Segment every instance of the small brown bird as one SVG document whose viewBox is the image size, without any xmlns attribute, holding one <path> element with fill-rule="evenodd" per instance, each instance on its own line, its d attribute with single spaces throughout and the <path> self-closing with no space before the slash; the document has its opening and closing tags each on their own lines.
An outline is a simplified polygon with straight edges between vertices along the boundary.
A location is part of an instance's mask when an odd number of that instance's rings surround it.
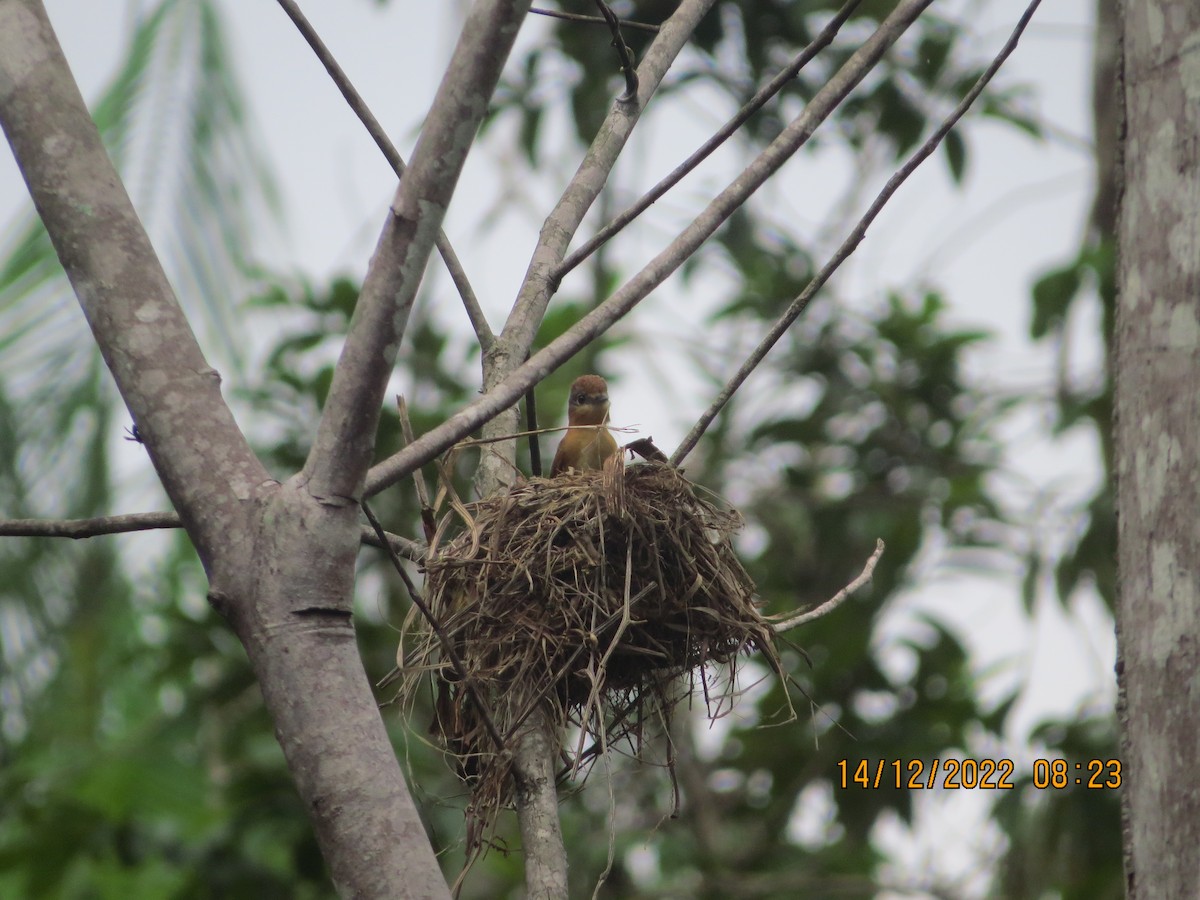
<svg viewBox="0 0 1200 900">
<path fill-rule="evenodd" d="M 602 427 L 609 419 L 609 404 L 607 384 L 603 378 L 595 375 L 585 375 L 576 379 L 572 385 L 568 403 L 568 431 L 559 444 L 550 471 L 551 477 L 573 471 L 601 470 L 608 459 L 619 454 L 619 448 L 609 429 Z"/>
</svg>

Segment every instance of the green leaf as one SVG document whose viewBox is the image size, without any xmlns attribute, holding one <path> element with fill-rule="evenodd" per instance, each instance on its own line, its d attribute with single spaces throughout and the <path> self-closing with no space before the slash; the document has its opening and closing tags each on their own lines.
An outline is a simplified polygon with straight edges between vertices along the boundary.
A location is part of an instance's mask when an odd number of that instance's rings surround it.
<svg viewBox="0 0 1200 900">
<path fill-rule="evenodd" d="M 1081 281 L 1079 262 L 1075 261 L 1067 267 L 1054 270 L 1041 277 L 1034 285 L 1032 291 L 1034 309 L 1030 329 L 1031 338 L 1041 339 L 1063 322 L 1069 307 L 1079 290 Z"/>
<path fill-rule="evenodd" d="M 947 133 L 943 142 L 943 148 L 952 179 L 957 184 L 961 185 L 964 177 L 967 158 L 966 144 L 958 130 L 953 129 Z"/>
</svg>

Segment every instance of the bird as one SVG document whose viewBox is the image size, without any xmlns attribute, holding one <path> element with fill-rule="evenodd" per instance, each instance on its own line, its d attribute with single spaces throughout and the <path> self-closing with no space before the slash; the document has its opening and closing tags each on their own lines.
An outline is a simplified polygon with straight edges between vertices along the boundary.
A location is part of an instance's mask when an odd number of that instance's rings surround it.
<svg viewBox="0 0 1200 900">
<path fill-rule="evenodd" d="M 569 473 L 603 469 L 606 461 L 620 453 L 617 443 L 605 425 L 609 417 L 608 386 L 604 379 L 596 375 L 583 375 L 576 379 L 571 386 L 568 403 L 568 430 L 559 445 L 550 469 L 550 477 Z"/>
</svg>

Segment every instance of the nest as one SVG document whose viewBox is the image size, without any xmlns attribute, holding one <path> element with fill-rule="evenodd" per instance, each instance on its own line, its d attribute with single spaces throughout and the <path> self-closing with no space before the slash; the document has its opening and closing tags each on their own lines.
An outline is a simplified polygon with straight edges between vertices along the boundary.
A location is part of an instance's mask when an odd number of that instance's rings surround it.
<svg viewBox="0 0 1200 900">
<path fill-rule="evenodd" d="M 400 662 L 410 698 L 423 673 L 433 673 L 437 697 L 433 731 L 472 788 L 468 844 L 477 848 L 480 831 L 511 798 L 511 758 L 496 742 L 511 748 L 512 736 L 537 708 L 561 729 L 574 724 L 578 735 L 562 774 L 584 771 L 600 752 L 620 744 L 640 750 L 645 722 L 668 723 L 674 702 L 687 694 L 699 675 L 712 714 L 723 705 L 710 694 L 704 667 L 718 665 L 733 671 L 741 652 L 759 649 L 778 672 L 771 630 L 757 608 L 754 585 L 732 549 L 731 537 L 742 525 L 739 515 L 698 497 L 694 486 L 668 464 L 647 463 L 523 482 L 506 494 L 457 509 L 463 529 L 448 542 L 441 537 L 449 521 L 444 520 L 426 561 L 426 601 L 438 630 L 415 616 L 406 625 Z M 734 678 L 721 679 L 725 692 L 733 690 Z"/>
</svg>

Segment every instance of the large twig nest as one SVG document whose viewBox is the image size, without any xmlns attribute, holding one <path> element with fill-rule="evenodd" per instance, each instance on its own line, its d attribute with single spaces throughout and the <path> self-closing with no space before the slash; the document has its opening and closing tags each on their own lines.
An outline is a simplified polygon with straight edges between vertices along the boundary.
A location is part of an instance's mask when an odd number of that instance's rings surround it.
<svg viewBox="0 0 1200 900">
<path fill-rule="evenodd" d="M 403 654 L 402 668 L 407 674 L 434 671 L 439 693 L 434 729 L 473 786 L 473 811 L 484 820 L 510 796 L 508 758 L 497 747 L 495 734 L 508 746 L 512 734 L 539 704 L 559 726 L 578 725 L 582 736 L 569 759 L 574 768 L 625 737 L 639 745 L 644 712 L 665 723 L 681 676 L 711 664 L 734 667 L 740 651 L 760 649 L 778 669 L 769 626 L 757 610 L 754 585 L 730 545 L 741 517 L 698 497 L 694 486 L 668 464 L 646 463 L 524 482 L 505 494 L 458 509 L 466 527 L 447 543 L 435 538 L 426 565 L 426 601 L 442 635 L 423 623 L 415 624 L 415 647 Z"/>
</svg>

